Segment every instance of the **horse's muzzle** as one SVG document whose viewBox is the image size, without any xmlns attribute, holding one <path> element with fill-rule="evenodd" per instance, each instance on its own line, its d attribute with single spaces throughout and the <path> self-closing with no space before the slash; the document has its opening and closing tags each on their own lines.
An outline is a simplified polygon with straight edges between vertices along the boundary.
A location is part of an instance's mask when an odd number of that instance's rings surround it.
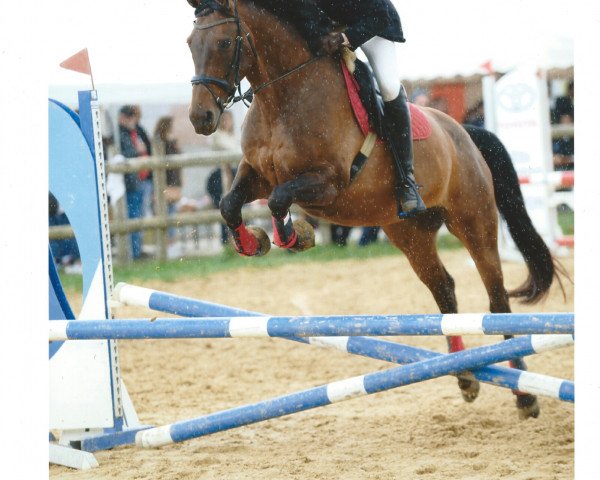
<svg viewBox="0 0 600 480">
<path fill-rule="evenodd" d="M 197 134 L 206 135 L 213 134 L 217 127 L 219 116 L 209 109 L 205 109 L 199 106 L 191 106 L 189 112 L 189 118 Z"/>
</svg>

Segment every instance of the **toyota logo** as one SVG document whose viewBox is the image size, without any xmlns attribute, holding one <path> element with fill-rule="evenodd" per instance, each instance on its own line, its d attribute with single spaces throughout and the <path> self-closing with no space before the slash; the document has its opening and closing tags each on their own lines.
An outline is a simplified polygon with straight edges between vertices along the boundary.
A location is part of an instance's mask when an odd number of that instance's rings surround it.
<svg viewBox="0 0 600 480">
<path fill-rule="evenodd" d="M 532 87 L 526 84 L 514 84 L 506 87 L 499 93 L 498 98 L 499 104 L 504 110 L 515 113 L 527 110 L 534 102 L 536 98 L 536 92 Z"/>
</svg>

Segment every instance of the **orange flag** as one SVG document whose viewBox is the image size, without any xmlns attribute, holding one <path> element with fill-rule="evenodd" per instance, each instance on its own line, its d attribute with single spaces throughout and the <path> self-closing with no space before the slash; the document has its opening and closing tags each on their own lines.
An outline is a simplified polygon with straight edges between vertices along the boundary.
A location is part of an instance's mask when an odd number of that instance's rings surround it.
<svg viewBox="0 0 600 480">
<path fill-rule="evenodd" d="M 493 61 L 489 60 L 488 61 L 484 63 L 480 66 L 487 74 L 491 74 L 494 73 L 494 70 L 492 66 L 492 62 Z"/>
<path fill-rule="evenodd" d="M 61 67 L 78 72 L 86 74 L 91 75 L 91 68 L 87 48 L 85 48 L 80 51 L 62 62 L 60 64 Z"/>
<path fill-rule="evenodd" d="M 91 69 L 88 52 L 87 48 L 85 48 L 60 63 L 60 67 L 81 73 L 90 75 L 92 85 L 92 89 L 95 90 L 94 81 Z"/>
</svg>

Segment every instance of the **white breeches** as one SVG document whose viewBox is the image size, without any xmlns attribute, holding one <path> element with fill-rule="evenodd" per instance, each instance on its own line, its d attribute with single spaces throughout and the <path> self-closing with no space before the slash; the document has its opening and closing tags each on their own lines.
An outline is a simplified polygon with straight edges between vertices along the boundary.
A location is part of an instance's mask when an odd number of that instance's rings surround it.
<svg viewBox="0 0 600 480">
<path fill-rule="evenodd" d="M 384 101 L 387 102 L 395 99 L 399 94 L 401 85 L 399 72 L 397 66 L 396 47 L 394 42 L 377 36 L 375 36 L 360 47 L 363 51 L 368 59 L 371 67 L 372 68 Z"/>
</svg>

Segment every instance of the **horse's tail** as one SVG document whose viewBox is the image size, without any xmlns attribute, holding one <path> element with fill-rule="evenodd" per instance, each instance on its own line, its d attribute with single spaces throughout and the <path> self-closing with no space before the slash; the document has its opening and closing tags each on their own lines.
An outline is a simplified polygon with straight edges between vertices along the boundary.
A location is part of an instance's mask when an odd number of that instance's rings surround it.
<svg viewBox="0 0 600 480">
<path fill-rule="evenodd" d="M 518 288 L 509 292 L 509 296 L 522 298 L 523 303 L 533 304 L 537 302 L 546 296 L 555 276 L 557 276 L 554 259 L 545 243 L 534 227 L 525 207 L 523 196 L 521 191 L 518 177 L 508 152 L 496 135 L 482 128 L 466 125 L 466 130 L 484 158 L 492 174 L 496 203 L 501 215 L 506 222 L 511 236 L 525 260 L 529 274 L 527 280 Z"/>
</svg>

